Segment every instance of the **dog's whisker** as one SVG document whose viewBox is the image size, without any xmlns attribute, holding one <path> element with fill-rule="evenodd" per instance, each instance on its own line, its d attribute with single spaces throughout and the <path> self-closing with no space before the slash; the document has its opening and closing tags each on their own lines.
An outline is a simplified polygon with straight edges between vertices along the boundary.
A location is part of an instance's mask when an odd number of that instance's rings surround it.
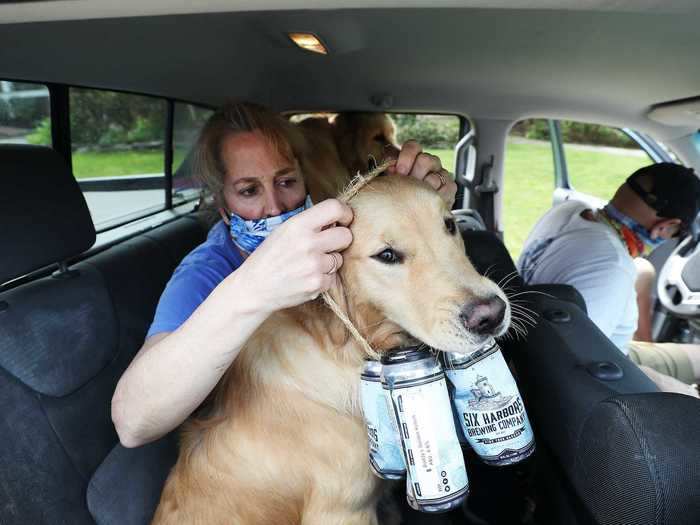
<svg viewBox="0 0 700 525">
<path fill-rule="evenodd" d="M 512 305 L 511 309 L 513 317 L 517 318 L 519 316 L 535 321 L 538 316 L 536 313 L 532 312 L 521 307 L 517 305 Z"/>
<path fill-rule="evenodd" d="M 518 332 L 525 338 L 527 336 L 528 330 L 528 329 L 524 323 L 517 323 L 516 326 L 518 328 Z"/>
<path fill-rule="evenodd" d="M 533 320 L 539 317 L 539 313 L 531 310 L 526 307 L 520 306 L 522 305 L 511 304 L 511 310 L 514 314 L 516 312 L 524 315 Z"/>
<path fill-rule="evenodd" d="M 531 327 L 535 327 L 537 324 L 534 320 L 522 317 L 520 318 L 516 317 L 510 322 L 520 325 L 527 325 Z"/>
<path fill-rule="evenodd" d="M 489 278 L 489 272 L 495 267 L 495 263 L 493 264 L 491 264 L 485 271 L 483 275 L 484 277 Z"/>
<path fill-rule="evenodd" d="M 504 287 L 511 283 L 515 278 L 519 276 L 518 271 L 514 271 L 507 274 L 498 282 L 498 286 L 500 287 Z"/>
<path fill-rule="evenodd" d="M 556 299 L 556 297 L 551 294 L 537 290 L 523 290 L 518 293 L 513 295 L 513 297 L 529 294 L 538 294 L 552 299 Z"/>
<path fill-rule="evenodd" d="M 503 281 L 515 274 L 517 274 L 517 271 L 512 271 L 514 272 L 510 272 L 502 277 L 498 284 L 500 285 Z M 490 268 L 494 266 L 495 266 L 495 264 L 490 267 Z"/>
<path fill-rule="evenodd" d="M 527 306 L 525 305 L 529 303 L 524 303 L 517 301 L 511 301 L 511 308 L 526 312 L 536 317 L 539 317 L 540 313 Z"/>
</svg>

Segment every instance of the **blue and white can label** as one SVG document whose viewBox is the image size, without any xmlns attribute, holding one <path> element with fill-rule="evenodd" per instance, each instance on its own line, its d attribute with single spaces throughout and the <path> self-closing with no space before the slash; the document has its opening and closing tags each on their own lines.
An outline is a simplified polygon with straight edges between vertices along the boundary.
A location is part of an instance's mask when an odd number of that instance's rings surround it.
<svg viewBox="0 0 700 525">
<path fill-rule="evenodd" d="M 419 510 L 440 511 L 443 503 L 445 511 L 450 509 L 456 501 L 461 500 L 468 491 L 468 478 L 459 443 L 457 438 L 445 378 L 440 374 L 442 378 L 418 385 L 411 385 L 403 388 L 396 384 L 390 392 L 402 437 L 407 468 L 411 485 L 410 495 L 414 498 Z"/>
<path fill-rule="evenodd" d="M 453 386 L 452 400 L 465 437 L 471 446 L 484 462 L 493 465 L 505 465 L 518 462 L 527 457 L 534 451 L 535 443 L 531 426 L 521 397 L 514 379 L 498 347 L 494 346 L 492 350 L 482 355 L 463 368 L 446 368 L 445 373 Z"/>
<path fill-rule="evenodd" d="M 360 385 L 360 394 L 362 409 L 368 437 L 370 466 L 376 475 L 385 479 L 403 479 L 406 473 L 406 469 L 397 426 L 393 416 L 388 395 L 382 387 L 380 377 L 362 373 Z"/>
</svg>

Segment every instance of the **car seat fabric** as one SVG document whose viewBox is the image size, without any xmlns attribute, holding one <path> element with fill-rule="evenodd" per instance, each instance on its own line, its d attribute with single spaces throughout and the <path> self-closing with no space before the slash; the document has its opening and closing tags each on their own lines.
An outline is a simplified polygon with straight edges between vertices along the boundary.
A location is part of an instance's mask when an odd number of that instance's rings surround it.
<svg viewBox="0 0 700 525">
<path fill-rule="evenodd" d="M 60 397 L 73 393 L 115 358 L 117 335 L 117 326 L 110 298 L 100 274 L 93 268 L 84 268 L 79 278 L 48 278 L 35 281 L 16 289 L 10 289 L 2 296 L 8 307 L 2 314 L 0 326 L 0 365 L 20 381 L 37 392 L 49 396 Z M 20 342 L 24 351 L 18 352 L 16 347 Z"/>
<path fill-rule="evenodd" d="M 700 439 L 700 400 L 679 394 L 662 393 L 585 315 L 585 302 L 573 287 L 562 285 L 522 286 L 522 281 L 515 277 L 511 285 L 519 291 L 543 292 L 530 295 L 527 303 L 536 312 L 537 324 L 528 329 L 528 338 L 502 342 L 504 353 L 512 358 L 518 372 L 519 382 L 540 448 L 556 457 L 564 470 L 566 481 L 563 485 L 572 489 L 596 524 L 690 525 L 700 522 Z M 481 231 L 463 231 L 467 251 L 475 267 L 495 280 L 508 278 L 515 268 L 504 246 L 493 234 Z"/>
<path fill-rule="evenodd" d="M 0 193 L 0 206 L 3 228 L 3 248 L 0 252 L 0 284 L 46 265 L 59 262 L 87 250 L 94 244 L 96 234 L 87 205 L 77 183 L 62 158 L 52 149 L 40 146 L 5 144 L 0 146 L 0 163 L 2 167 L 3 189 Z"/>
<path fill-rule="evenodd" d="M 173 432 L 158 441 L 133 449 L 127 449 L 118 444 L 96 471 L 89 484 L 87 494 L 88 507 L 98 525 L 133 525 L 150 523 L 160 498 L 161 491 L 170 470 L 177 460 L 177 434 Z"/>
<path fill-rule="evenodd" d="M 479 273 L 485 275 L 498 284 L 507 282 L 511 287 L 522 288 L 523 282 L 505 246 L 500 239 L 490 232 L 486 231 L 462 230 L 462 235 L 465 245 L 466 252 L 470 260 Z"/>
<path fill-rule="evenodd" d="M 74 265 L 68 272 L 17 283 L 0 292 L 0 481 L 0 521 L 3 525 L 26 524 L 92 524 L 96 521 L 88 508 L 88 483 L 118 442 L 110 412 L 110 401 L 119 378 L 141 345 L 163 287 L 182 257 L 206 236 L 206 229 L 196 218 L 184 217 L 105 250 Z M 8 205 L 0 207 L 0 223 L 9 225 L 9 236 L 0 253 L 0 281 L 5 282 L 39 268 L 79 256 L 93 244 L 94 228 L 79 188 L 58 155 L 45 148 L 0 146 L 0 168 L 8 188 L 12 198 Z M 99 513 L 102 500 L 92 497 L 90 510 Z M 25 251 L 27 236 L 41 248 Z M 145 487 L 133 487 L 134 493 L 147 491 Z"/>
<path fill-rule="evenodd" d="M 576 461 L 580 473 L 578 477 L 584 499 L 600 524 L 653 525 L 696 525 L 700 519 L 700 446 L 697 438 L 700 434 L 700 401 L 689 396 L 667 393 L 614 396 L 598 404 L 591 413 L 582 431 Z"/>
</svg>

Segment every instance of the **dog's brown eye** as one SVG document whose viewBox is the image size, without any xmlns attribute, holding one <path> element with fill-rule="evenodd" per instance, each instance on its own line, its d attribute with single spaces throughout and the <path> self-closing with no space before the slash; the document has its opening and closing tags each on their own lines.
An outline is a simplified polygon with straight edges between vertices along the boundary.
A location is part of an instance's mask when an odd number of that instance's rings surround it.
<svg viewBox="0 0 700 525">
<path fill-rule="evenodd" d="M 403 256 L 400 252 L 396 252 L 396 251 L 390 248 L 386 248 L 381 252 L 371 257 L 385 264 L 398 264 L 403 262 Z"/>
<path fill-rule="evenodd" d="M 455 235 L 457 229 L 455 220 L 451 218 L 445 218 L 444 221 L 447 230 L 450 235 Z"/>
<path fill-rule="evenodd" d="M 376 135 L 373 140 L 379 142 L 383 143 L 386 141 L 383 135 L 381 134 L 377 135 Z"/>
</svg>

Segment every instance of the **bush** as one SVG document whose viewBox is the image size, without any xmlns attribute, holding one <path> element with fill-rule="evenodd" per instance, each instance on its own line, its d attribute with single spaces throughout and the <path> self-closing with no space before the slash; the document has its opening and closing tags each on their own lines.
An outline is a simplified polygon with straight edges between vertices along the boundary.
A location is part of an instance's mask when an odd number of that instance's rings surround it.
<svg viewBox="0 0 700 525">
<path fill-rule="evenodd" d="M 164 102 L 145 97 L 112 92 L 83 89 L 70 89 L 71 136 L 74 148 L 91 149 L 97 146 L 105 148 L 112 146 L 148 142 L 163 142 L 165 130 L 166 107 Z"/>
<path fill-rule="evenodd" d="M 561 121 L 561 128 L 563 140 L 568 143 L 588 144 L 628 148 L 639 148 L 636 143 L 620 130 L 605 126 L 578 122 L 566 121 Z"/>
<path fill-rule="evenodd" d="M 534 140 L 550 140 L 549 126 L 547 120 L 541 119 L 526 119 L 516 123 L 511 130 L 511 134 Z"/>
<path fill-rule="evenodd" d="M 44 118 L 34 130 L 33 132 L 26 136 L 26 140 L 31 144 L 40 145 L 44 145 L 48 146 L 52 144 L 51 127 L 50 118 Z"/>
<path fill-rule="evenodd" d="M 629 148 L 638 148 L 637 144 L 624 133 L 617 129 L 601 125 L 570 121 L 560 121 L 560 126 L 563 142 L 568 143 L 596 145 Z M 512 135 L 538 140 L 550 140 L 548 122 L 544 119 L 526 119 L 515 124 L 511 131 Z"/>
<path fill-rule="evenodd" d="M 450 149 L 454 147 L 458 140 L 459 136 L 459 119 L 452 116 L 397 114 L 392 117 L 397 126 L 397 141 L 401 144 L 410 139 L 415 139 L 425 148 Z"/>
<path fill-rule="evenodd" d="M 0 100 L 0 121 L 5 125 L 18 128 L 33 128 L 38 125 L 49 113 L 49 105 L 48 98 L 27 98 L 25 99 L 17 98 L 10 101 Z"/>
</svg>

